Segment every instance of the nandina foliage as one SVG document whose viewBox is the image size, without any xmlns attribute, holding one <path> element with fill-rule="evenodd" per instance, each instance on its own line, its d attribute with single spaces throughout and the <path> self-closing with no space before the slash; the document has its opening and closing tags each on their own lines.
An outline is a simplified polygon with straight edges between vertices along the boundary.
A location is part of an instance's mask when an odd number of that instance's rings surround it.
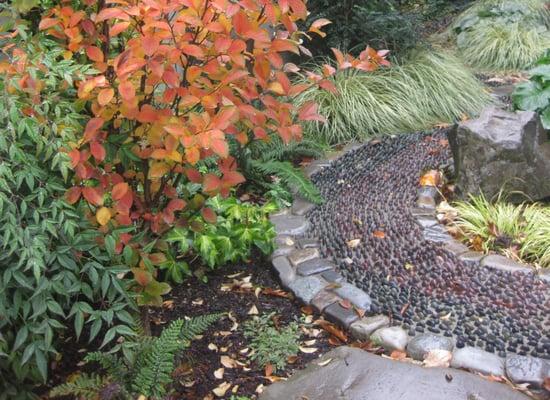
<svg viewBox="0 0 550 400">
<path fill-rule="evenodd" d="M 204 195 L 229 195 L 231 189 L 245 181 L 229 151 L 229 140 L 245 145 L 252 140 L 265 140 L 274 132 L 286 142 L 300 139 L 302 131 L 299 121 L 322 120 L 314 103 L 307 103 L 298 110 L 293 109 L 289 100 L 313 84 L 332 91 L 336 90 L 327 78 L 337 71 L 327 64 L 319 73 L 301 71 L 296 65 L 285 62 L 284 53 L 308 53 L 301 43 L 309 34 L 298 30 L 296 22 L 306 18 L 307 11 L 303 0 L 129 0 L 87 1 L 86 8 L 77 10 L 68 5 L 53 8 L 41 21 L 40 28 L 66 45 L 66 56 L 92 63 L 97 72 L 78 82 L 78 97 L 87 104 L 91 117 L 78 141 L 67 151 L 75 172 L 75 185 L 67 193 L 67 200 L 72 204 L 83 198 L 89 205 L 99 229 L 106 234 L 121 226 L 134 226 L 139 234 L 124 233 L 117 236 L 115 250 L 128 256 L 143 304 L 158 303 L 169 286 L 159 283 L 155 265 L 163 261 L 167 246 L 161 239 L 170 228 L 189 224 L 182 216 L 192 203 L 180 188 L 186 181 L 200 184 Z M 386 63 L 384 53 L 367 48 L 357 59 L 335 50 L 338 68 L 355 68 L 371 71 Z M 199 170 L 197 163 L 209 157 L 217 157 L 218 169 L 216 173 Z M 205 223 L 216 223 L 216 216 L 212 209 L 203 207 L 201 211 Z M 293 84 L 289 76 L 292 72 L 309 77 L 310 83 Z M 320 20 L 313 23 L 309 31 L 322 35 L 320 28 L 330 21 Z"/>
</svg>

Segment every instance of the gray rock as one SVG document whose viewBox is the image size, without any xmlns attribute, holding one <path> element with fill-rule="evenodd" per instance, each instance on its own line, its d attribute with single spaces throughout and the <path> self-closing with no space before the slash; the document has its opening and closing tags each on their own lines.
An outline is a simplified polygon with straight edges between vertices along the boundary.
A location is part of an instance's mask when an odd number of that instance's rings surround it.
<svg viewBox="0 0 550 400">
<path fill-rule="evenodd" d="M 299 197 L 294 199 L 292 206 L 292 213 L 296 215 L 302 216 L 315 207 L 315 204 L 312 203 L 302 198 Z"/>
<path fill-rule="evenodd" d="M 301 238 L 297 240 L 298 244 L 298 247 L 302 249 L 311 248 L 318 248 L 319 246 L 318 240 L 313 238 Z"/>
<path fill-rule="evenodd" d="M 434 209 L 436 205 L 436 201 L 438 197 L 438 193 L 436 188 L 431 186 L 424 186 L 418 189 L 417 200 L 416 204 L 418 208 L 423 208 Z"/>
<path fill-rule="evenodd" d="M 319 172 L 324 168 L 330 166 L 330 162 L 326 160 L 315 160 L 309 164 L 305 167 L 304 167 L 303 171 L 306 176 L 310 178 L 311 177 L 315 174 Z"/>
<path fill-rule="evenodd" d="M 282 285 L 284 288 L 288 288 L 291 282 L 296 279 L 296 274 L 294 269 L 291 265 L 287 258 L 283 256 L 273 258 L 272 264 L 278 275 Z"/>
<path fill-rule="evenodd" d="M 289 289 L 293 292 L 296 298 L 297 298 L 305 304 L 309 304 L 316 294 L 326 286 L 327 282 L 321 278 L 317 276 L 310 276 L 308 277 L 299 278 L 293 281 L 288 285 Z"/>
<path fill-rule="evenodd" d="M 362 290 L 351 284 L 345 282 L 340 284 L 340 286 L 332 289 L 335 293 L 341 297 L 350 301 L 356 307 L 366 311 L 370 310 L 371 305 L 372 301 L 369 295 Z"/>
<path fill-rule="evenodd" d="M 431 227 L 425 229 L 423 233 L 425 239 L 434 242 L 438 242 L 443 243 L 450 242 L 454 240 L 441 225 L 438 224 Z"/>
<path fill-rule="evenodd" d="M 381 328 L 389 326 L 390 322 L 389 318 L 384 315 L 377 315 L 370 317 L 365 317 L 355 322 L 350 326 L 350 330 L 353 337 L 359 340 L 368 340 L 373 332 Z"/>
<path fill-rule="evenodd" d="M 320 275 L 329 282 L 334 283 L 340 283 L 345 281 L 344 277 L 339 273 L 333 270 L 329 270 L 324 272 Z"/>
<path fill-rule="evenodd" d="M 259 400 L 427 400 L 530 400 L 526 396 L 506 385 L 486 380 L 467 372 L 445 368 L 424 368 L 420 366 L 384 358 L 359 349 L 342 346 L 331 351 L 321 357 L 310 362 L 306 369 L 297 372 L 285 382 L 280 382 L 269 385 L 259 397 Z M 453 376 L 449 382 L 446 377 Z"/>
<path fill-rule="evenodd" d="M 297 273 L 303 276 L 307 276 L 321 273 L 335 268 L 334 264 L 330 261 L 325 259 L 316 258 L 316 259 L 309 260 L 299 264 L 297 268 Z"/>
<path fill-rule="evenodd" d="M 544 379 L 550 375 L 550 364 L 546 361 L 535 357 L 515 355 L 511 355 L 506 358 L 505 365 L 506 374 L 511 381 L 517 384 L 527 383 L 539 389 L 542 386 Z"/>
<path fill-rule="evenodd" d="M 293 251 L 296 249 L 294 246 L 277 246 L 271 255 L 271 259 L 281 256 L 287 256 Z"/>
<path fill-rule="evenodd" d="M 284 235 L 277 235 L 275 239 L 275 242 L 276 246 L 293 246 L 295 245 L 295 241 L 292 236 Z"/>
<path fill-rule="evenodd" d="M 453 254 L 458 255 L 469 252 L 469 248 L 465 245 L 456 240 L 451 240 L 453 241 L 446 242 L 444 245 L 444 249 Z"/>
<path fill-rule="evenodd" d="M 339 303 L 335 303 L 325 308 L 324 313 L 329 320 L 338 324 L 342 326 L 347 329 L 353 323 L 359 319 L 359 317 L 353 308 L 346 308 L 342 307 Z"/>
<path fill-rule="evenodd" d="M 525 200 L 525 196 L 536 201 L 550 196 L 550 143 L 536 113 L 532 112 L 509 112 L 493 106 L 486 108 L 478 119 L 470 120 L 459 123 L 457 128 L 448 136 L 454 157 L 458 188 L 465 194 L 475 194 L 484 193 L 489 199 L 496 195 L 504 188 L 508 200 L 521 202 Z"/>
<path fill-rule="evenodd" d="M 539 279 L 541 279 L 543 281 L 550 283 L 550 270 L 540 270 L 539 273 Z"/>
<path fill-rule="evenodd" d="M 503 271 L 511 272 L 515 272 L 530 273 L 535 271 L 526 265 L 518 263 L 504 256 L 498 255 L 490 255 L 483 258 L 481 262 L 482 266 Z"/>
<path fill-rule="evenodd" d="M 341 300 L 341 298 L 334 293 L 330 291 L 326 290 L 322 290 L 315 295 L 315 297 L 311 300 L 311 304 L 314 309 L 320 313 L 324 311 L 327 307 Z"/>
<path fill-rule="evenodd" d="M 315 259 L 320 256 L 318 248 L 309 248 L 307 249 L 297 249 L 291 252 L 288 257 L 291 263 L 296 266 L 307 261 Z"/>
<path fill-rule="evenodd" d="M 408 336 L 406 332 L 400 327 L 395 326 L 393 327 L 389 327 L 381 328 L 375 331 L 371 336 L 371 340 L 379 344 L 387 350 L 390 351 L 397 350 L 404 351 L 407 345 L 408 341 Z"/>
<path fill-rule="evenodd" d="M 425 216 L 434 217 L 435 215 L 435 213 L 433 209 L 423 208 L 415 208 L 417 207 L 410 209 L 411 214 L 416 217 L 419 216 Z"/>
<path fill-rule="evenodd" d="M 278 235 L 288 235 L 295 236 L 300 235 L 306 232 L 309 226 L 308 221 L 302 216 L 278 215 L 273 215 L 269 218 L 273 224 Z"/>
<path fill-rule="evenodd" d="M 474 251 L 469 251 L 467 252 L 459 255 L 459 259 L 466 262 L 471 263 L 479 263 L 485 255 L 483 253 Z"/>
<path fill-rule="evenodd" d="M 486 375 L 504 376 L 504 360 L 496 355 L 475 347 L 465 347 L 460 349 L 455 349 L 453 353 L 453 357 L 451 361 L 451 367 L 468 369 L 479 372 Z"/>
<path fill-rule="evenodd" d="M 433 350 L 445 350 L 450 352 L 453 350 L 454 346 L 453 340 L 449 338 L 428 333 L 419 335 L 411 339 L 407 345 L 407 352 L 410 357 L 416 360 L 423 361 L 428 353 Z"/>
<path fill-rule="evenodd" d="M 431 227 L 439 223 L 438 222 L 433 216 L 417 216 L 415 220 L 422 228 L 426 228 Z"/>
</svg>

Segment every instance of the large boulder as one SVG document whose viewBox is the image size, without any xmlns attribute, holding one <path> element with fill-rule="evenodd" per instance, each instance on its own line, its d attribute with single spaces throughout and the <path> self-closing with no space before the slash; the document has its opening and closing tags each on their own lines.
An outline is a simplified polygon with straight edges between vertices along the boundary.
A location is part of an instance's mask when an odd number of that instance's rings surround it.
<svg viewBox="0 0 550 400">
<path fill-rule="evenodd" d="M 532 112 L 510 112 L 494 107 L 487 107 L 479 118 L 462 122 L 450 133 L 449 139 L 454 158 L 458 188 L 462 194 L 478 194 L 482 191 L 489 199 L 498 194 L 501 188 L 509 201 L 524 201 L 527 197 L 533 200 L 540 200 L 550 196 L 550 143 L 537 115 Z"/>
</svg>

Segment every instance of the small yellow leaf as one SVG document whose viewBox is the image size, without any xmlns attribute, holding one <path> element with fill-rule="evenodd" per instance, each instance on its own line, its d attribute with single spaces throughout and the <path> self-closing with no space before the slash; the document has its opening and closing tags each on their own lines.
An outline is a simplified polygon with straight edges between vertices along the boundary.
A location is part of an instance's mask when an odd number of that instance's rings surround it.
<svg viewBox="0 0 550 400">
<path fill-rule="evenodd" d="M 214 372 L 214 377 L 217 379 L 223 379 L 225 369 L 223 367 L 218 369 Z"/>
<path fill-rule="evenodd" d="M 307 354 L 315 353 L 318 349 L 316 348 L 312 348 L 302 347 L 303 346 L 299 347 L 300 351 Z"/>
<path fill-rule="evenodd" d="M 325 366 L 329 364 L 332 360 L 332 358 L 329 358 L 326 360 L 318 363 L 319 366 Z"/>
<path fill-rule="evenodd" d="M 223 397 L 227 391 L 232 387 L 231 383 L 225 382 L 224 382 L 214 389 L 211 391 L 218 397 Z"/>
<path fill-rule="evenodd" d="M 225 355 L 220 357 L 220 361 L 223 366 L 230 369 L 238 366 L 237 362 L 233 359 L 230 357 Z"/>
<path fill-rule="evenodd" d="M 102 226 L 106 225 L 109 221 L 111 218 L 111 214 L 108 208 L 106 207 L 102 207 L 97 211 L 96 215 L 96 219 L 98 223 Z"/>
<path fill-rule="evenodd" d="M 254 305 L 253 305 L 248 312 L 248 315 L 258 315 L 259 313 L 259 312 L 256 306 Z"/>
</svg>

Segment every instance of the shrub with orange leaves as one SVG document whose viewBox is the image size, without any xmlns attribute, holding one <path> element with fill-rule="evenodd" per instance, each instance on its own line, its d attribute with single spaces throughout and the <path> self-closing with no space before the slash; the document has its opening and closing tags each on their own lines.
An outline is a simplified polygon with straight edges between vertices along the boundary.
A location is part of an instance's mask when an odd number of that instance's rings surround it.
<svg viewBox="0 0 550 400">
<path fill-rule="evenodd" d="M 297 22 L 306 18 L 307 10 L 303 0 L 101 0 L 97 2 L 87 0 L 85 8 L 77 10 L 67 4 L 50 9 L 38 28 L 65 44 L 67 58 L 75 57 L 93 65 L 96 72 L 77 82 L 79 100 L 86 103 L 91 117 L 78 141 L 67 151 L 75 174 L 74 185 L 66 194 L 70 204 L 85 199 L 99 228 L 106 236 L 106 245 L 118 254 L 123 253 L 132 270 L 144 304 L 158 301 L 170 287 L 157 281 L 156 261 L 168 248 L 162 237 L 174 227 L 189 226 L 183 214 L 193 203 L 182 185 L 190 181 L 201 186 L 201 196 L 229 195 L 232 189 L 244 181 L 230 153 L 229 141 L 244 145 L 253 140 L 262 140 L 275 132 L 286 142 L 301 139 L 300 121 L 322 120 L 314 103 L 307 103 L 295 111 L 290 100 L 314 84 L 334 92 L 334 85 L 327 79 L 337 71 L 327 64 L 320 73 L 302 72 L 295 64 L 285 63 L 284 53 L 308 54 L 302 43 L 309 33 L 297 29 Z M 355 68 L 371 71 L 386 62 L 377 52 L 368 50 L 356 58 L 335 51 L 338 68 Z M 206 158 L 217 158 L 218 169 L 214 171 L 197 167 Z M 309 83 L 293 84 L 290 74 L 301 73 L 309 78 Z M 216 218 L 211 209 L 201 208 L 205 223 L 215 223 Z M 320 20 L 313 23 L 309 32 L 318 33 L 330 21 Z M 112 235 L 119 227 L 133 226 L 135 231 Z"/>
</svg>

